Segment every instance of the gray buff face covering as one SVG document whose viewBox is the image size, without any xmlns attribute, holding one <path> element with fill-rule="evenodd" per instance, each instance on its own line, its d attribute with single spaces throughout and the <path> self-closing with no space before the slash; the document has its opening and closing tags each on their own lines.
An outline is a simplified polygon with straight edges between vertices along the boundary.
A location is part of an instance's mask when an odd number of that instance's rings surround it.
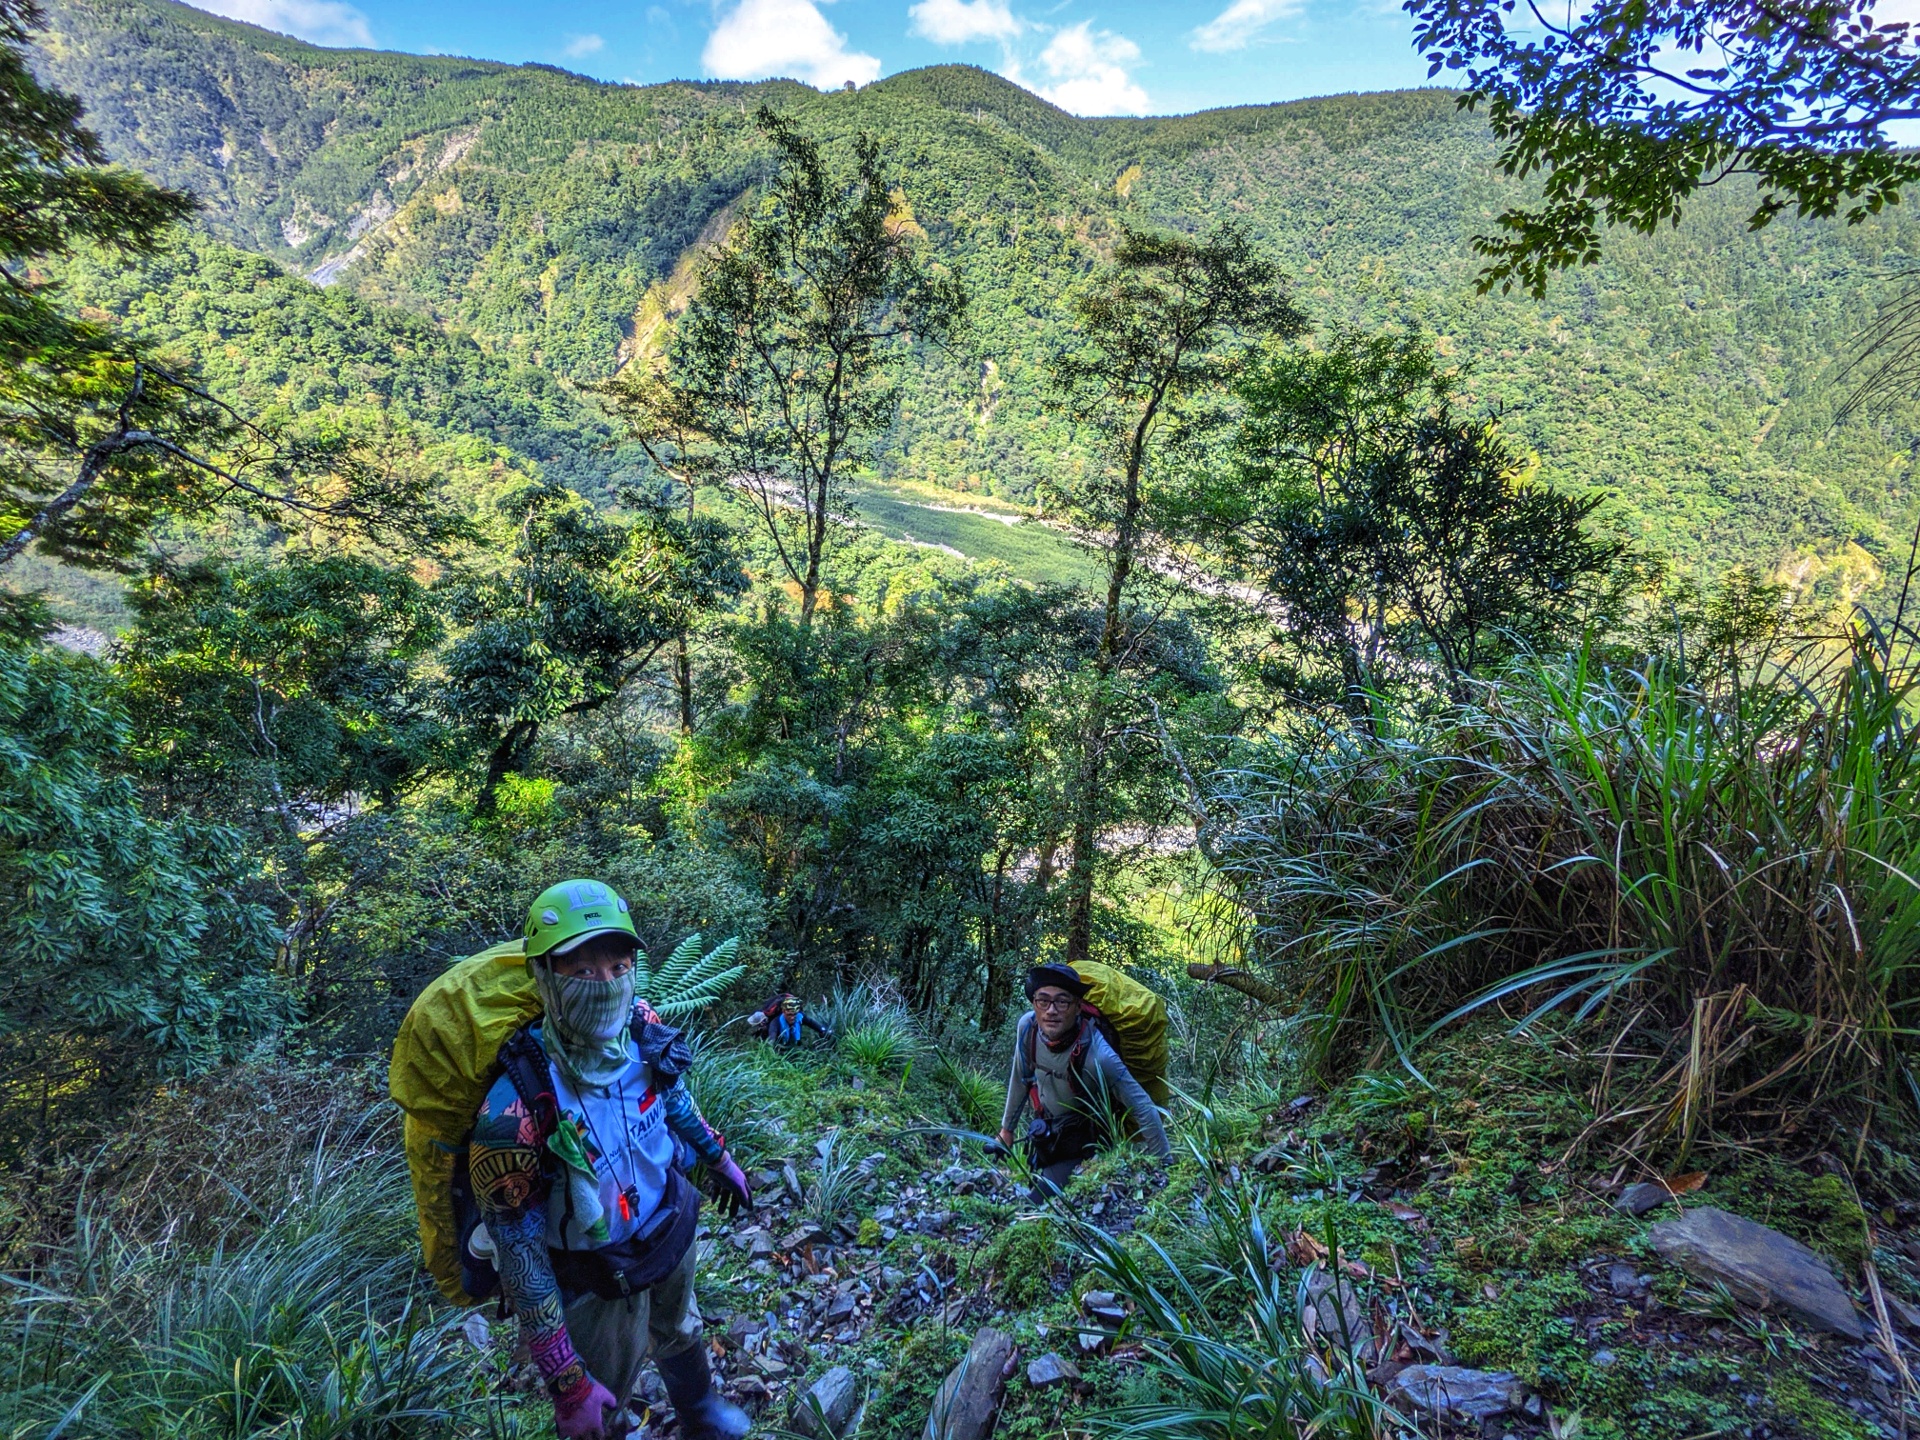
<svg viewBox="0 0 1920 1440">
<path fill-rule="evenodd" d="M 635 1002 L 635 980 L 632 972 L 612 982 L 559 976 L 546 963 L 537 963 L 532 968 L 545 1013 L 542 1037 L 550 1057 L 577 1084 L 604 1086 L 612 1083 L 631 1061 L 627 1033 Z"/>
</svg>

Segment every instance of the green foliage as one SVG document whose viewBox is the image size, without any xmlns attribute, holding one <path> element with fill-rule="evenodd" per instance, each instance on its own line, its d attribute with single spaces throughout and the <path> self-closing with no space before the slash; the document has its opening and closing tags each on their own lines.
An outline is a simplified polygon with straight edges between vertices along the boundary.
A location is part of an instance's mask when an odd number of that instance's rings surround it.
<svg viewBox="0 0 1920 1440">
<path fill-rule="evenodd" d="M 1364 716 L 1368 689 L 1417 683 L 1436 669 L 1457 698 L 1467 677 L 1486 673 L 1517 650 L 1562 648 L 1610 607 L 1611 579 L 1624 547 L 1592 535 L 1589 523 L 1602 498 L 1565 496 L 1537 482 L 1529 458 L 1492 420 L 1461 413 L 1461 375 L 1442 368 L 1429 339 L 1416 333 L 1373 335 L 1340 332 L 1320 351 L 1274 349 L 1241 380 L 1245 412 L 1238 435 L 1239 463 L 1220 476 L 1226 568 L 1258 585 L 1264 603 L 1285 616 L 1268 645 L 1284 659 L 1263 661 L 1270 677 L 1296 695 L 1325 696 Z"/>
<path fill-rule="evenodd" d="M 761 1067 L 761 1047 L 739 1049 L 702 1041 L 695 1046 L 696 1062 L 685 1078 L 704 1118 L 727 1139 L 729 1150 L 749 1158 L 774 1142 L 777 1131 L 776 1090 Z"/>
<path fill-rule="evenodd" d="M 703 955 L 700 950 L 702 936 L 696 932 L 685 937 L 658 967 L 648 960 L 640 991 L 654 1009 L 667 1020 L 685 1018 L 708 1006 L 745 972 L 745 967 L 735 962 L 740 946 L 739 937 L 730 937 Z"/>
<path fill-rule="evenodd" d="M 1654 3 L 1603 3 L 1534 30 L 1511 27 L 1498 0 L 1414 0 L 1415 45 L 1431 63 L 1430 74 L 1465 69 L 1469 85 L 1462 106 L 1486 105 L 1506 174 L 1545 176 L 1539 208 L 1509 210 L 1499 217 L 1505 236 L 1475 242 L 1493 262 L 1481 278 L 1481 288 L 1524 286 L 1539 296 L 1551 271 L 1598 261 L 1600 221 L 1649 233 L 1676 220 L 1696 190 L 1742 172 L 1758 177 L 1758 193 L 1748 225 L 1758 230 L 1784 209 L 1857 223 L 1898 202 L 1903 188 L 1920 178 L 1920 162 L 1895 150 L 1881 126 L 1912 111 L 1915 95 L 1909 30 L 1876 14 L 1873 0 L 1838 0 L 1811 24 L 1755 13 L 1739 0 L 1658 0 Z M 1704 65 L 1688 65 L 1688 54 L 1707 57 Z"/>
<path fill-rule="evenodd" d="M 227 1059 L 280 1030 L 292 1017 L 291 997 L 272 968 L 275 936 L 270 914 L 255 897 L 257 875 L 236 834 L 186 815 L 170 817 L 147 810 L 132 784 L 116 772 L 133 736 L 120 688 L 107 668 L 81 657 L 15 644 L 0 647 L 0 745 L 6 755 L 0 792 L 0 912 L 14 941 L 0 1017 L 17 1059 L 49 1055 L 63 1037 L 96 1036 L 111 1038 L 140 1060 L 192 1071 Z"/>
<path fill-rule="evenodd" d="M 1200 1436 L 1207 1440 L 1238 1440 L 1255 1435 L 1280 1440 L 1327 1435 L 1373 1440 L 1389 1417 L 1383 1400 L 1373 1392 L 1353 1351 L 1339 1335 L 1307 1336 L 1298 1318 L 1308 1276 L 1293 1278 L 1269 1262 L 1269 1240 L 1256 1189 L 1222 1186 L 1207 1201 L 1211 1226 L 1228 1241 L 1231 1251 L 1199 1273 L 1190 1275 L 1156 1240 L 1146 1242 L 1157 1267 L 1087 1222 L 1066 1217 L 1068 1247 L 1133 1308 L 1130 1332 L 1146 1343 L 1148 1365 L 1170 1398 L 1132 1405 L 1095 1417 L 1100 1430 L 1120 1436 Z"/>
<path fill-rule="evenodd" d="M 1019 1309 L 1033 1309 L 1047 1302 L 1052 1297 L 1055 1267 L 1061 1255 L 1054 1223 L 1045 1215 L 1023 1219 L 1003 1228 L 982 1253 L 978 1262 L 994 1275 L 998 1295 L 1005 1305 Z"/>
<path fill-rule="evenodd" d="M 1514 1370 L 1532 1386 L 1547 1385 L 1560 1390 L 1556 1370 L 1568 1353 L 1580 1354 L 1581 1348 L 1565 1311 L 1587 1300 L 1586 1291 L 1576 1276 L 1564 1274 L 1519 1282 L 1493 1300 L 1454 1311 L 1450 1329 L 1453 1347 L 1465 1364 L 1486 1368 Z"/>
<path fill-rule="evenodd" d="M 459 1315 L 431 1318 L 408 1302 L 413 1270 L 411 1216 L 391 1199 L 407 1187 L 397 1152 L 382 1147 L 371 1160 L 363 1143 L 321 1141 L 304 1172 L 280 1177 L 290 1188 L 249 1230 L 198 1258 L 172 1242 L 123 1237 L 96 1214 L 83 1213 L 72 1242 L 51 1256 L 38 1281 L 19 1286 L 7 1311 L 10 1382 L 0 1389 L 0 1425 L 9 1433 L 80 1433 L 157 1440 L 186 1435 L 288 1433 L 342 1440 L 444 1436 L 452 1420 L 477 1420 L 484 1403 L 457 1340 Z"/>
<path fill-rule="evenodd" d="M 997 1129 L 1005 1097 L 1005 1086 L 992 1078 L 956 1061 L 941 1050 L 936 1054 L 935 1073 L 950 1096 L 954 1113 L 961 1123 L 975 1130 L 990 1133 Z"/>
<path fill-rule="evenodd" d="M 204 813 L 272 812 L 295 830 L 312 807 L 343 802 L 351 795 L 385 799 L 431 759 L 442 732 L 426 711 L 412 668 L 441 636 L 424 588 L 406 574 L 354 556 L 223 565 L 205 560 L 177 570 L 156 568 L 133 594 L 135 623 L 118 653 L 141 743 L 132 760 L 147 782 Z"/>
<path fill-rule="evenodd" d="M 1714 694 L 1696 687 L 1679 664 L 1657 663 L 1640 673 L 1606 667 L 1593 652 L 1516 671 L 1441 717 L 1383 710 L 1381 739 L 1332 729 L 1299 742 L 1278 741 L 1236 774 L 1232 825 L 1216 847 L 1224 873 L 1321 1008 L 1318 1054 L 1349 1062 L 1381 1038 L 1408 1050 L 1416 1032 L 1507 997 L 1527 996 L 1530 1023 L 1558 1005 L 1583 1016 L 1623 1006 L 1657 1027 L 1664 1071 L 1641 1100 L 1654 1106 L 1641 1135 L 1688 1144 L 1709 1125 L 1804 1123 L 1804 1112 L 1898 1119 L 1902 1017 L 1914 1006 L 1916 779 L 1907 709 L 1912 678 L 1864 631 L 1823 672 Z M 1843 893 L 1845 920 L 1813 900 Z"/>
<path fill-rule="evenodd" d="M 462 579 L 451 587 L 448 610 L 463 630 L 445 655 L 447 683 L 442 703 L 454 721 L 478 737 L 489 751 L 480 802 L 485 810 L 503 778 L 523 766 L 542 727 L 560 716 L 592 711 L 615 699 L 694 618 L 737 592 L 745 585 L 725 531 L 711 522 L 650 508 L 631 521 L 604 516 L 577 495 L 549 484 L 528 487 L 501 499 L 502 528 L 512 525 L 511 563 L 503 569 Z"/>
</svg>

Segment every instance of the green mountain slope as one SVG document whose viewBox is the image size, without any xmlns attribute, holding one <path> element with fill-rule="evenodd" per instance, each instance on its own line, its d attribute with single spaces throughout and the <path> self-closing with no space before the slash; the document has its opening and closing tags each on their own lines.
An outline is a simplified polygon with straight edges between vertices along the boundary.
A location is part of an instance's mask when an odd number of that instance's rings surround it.
<svg viewBox="0 0 1920 1440">
<path fill-rule="evenodd" d="M 964 352 L 928 356 L 878 460 L 877 476 L 1022 499 L 1049 466 L 1084 463 L 1070 432 L 1046 406 L 1044 358 L 1059 336 L 1060 299 L 1123 219 L 1197 229 L 1224 215 L 1242 218 L 1283 257 L 1319 321 L 1417 322 L 1434 329 L 1562 485 L 1608 489 L 1620 524 L 1688 564 L 1795 559 L 1845 589 L 1904 559 L 1920 407 L 1834 430 L 1832 372 L 1893 268 L 1920 249 L 1920 228 L 1902 212 L 1857 229 L 1787 219 L 1753 236 L 1738 192 L 1708 194 L 1676 235 L 1614 237 L 1606 264 L 1557 281 L 1547 301 L 1473 295 L 1470 241 L 1518 191 L 1492 172 L 1489 137 L 1440 90 L 1346 97 L 1149 120 L 1081 121 L 988 73 L 956 65 L 901 74 L 855 92 L 819 93 L 789 82 L 611 87 L 543 67 L 320 49 L 158 0 L 63 0 L 52 8 L 46 74 L 81 95 L 114 154 L 206 197 L 210 232 L 366 298 L 403 307 L 470 335 L 483 350 L 568 382 L 610 374 L 659 304 L 648 293 L 751 186 L 765 159 L 750 117 L 762 99 L 793 110 L 832 142 L 864 126 L 893 137 L 917 222 L 975 295 L 975 333 Z"/>
</svg>

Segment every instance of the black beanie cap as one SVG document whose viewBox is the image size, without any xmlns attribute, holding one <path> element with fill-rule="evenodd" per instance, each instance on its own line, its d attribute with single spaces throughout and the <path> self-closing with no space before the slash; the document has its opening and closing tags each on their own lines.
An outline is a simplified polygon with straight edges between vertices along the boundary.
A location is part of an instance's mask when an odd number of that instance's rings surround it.
<svg viewBox="0 0 1920 1440">
<path fill-rule="evenodd" d="M 1087 982 L 1066 964 L 1055 963 L 1038 965 L 1030 970 L 1024 982 L 1024 993 L 1030 1001 L 1039 988 L 1050 986 L 1066 990 L 1083 1000 L 1089 989 Z"/>
</svg>

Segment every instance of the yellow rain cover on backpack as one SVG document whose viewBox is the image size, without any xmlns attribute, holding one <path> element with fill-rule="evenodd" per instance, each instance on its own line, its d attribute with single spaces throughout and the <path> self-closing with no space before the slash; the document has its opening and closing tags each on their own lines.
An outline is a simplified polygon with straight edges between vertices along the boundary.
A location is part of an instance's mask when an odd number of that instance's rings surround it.
<svg viewBox="0 0 1920 1440">
<path fill-rule="evenodd" d="M 404 1111 L 403 1142 L 414 1192 L 425 1265 L 444 1297 L 458 1304 L 479 1304 L 463 1290 L 451 1185 L 457 1152 L 465 1147 L 481 1102 L 498 1073 L 497 1053 L 504 1040 L 540 1014 L 540 1003 L 526 965 L 524 940 L 516 938 L 453 964 L 420 993 L 399 1028 L 390 1064 L 389 1093 Z"/>
<path fill-rule="evenodd" d="M 1118 970 L 1099 962 L 1081 961 L 1070 966 L 1089 987 L 1085 998 L 1112 1027 L 1122 1061 L 1157 1105 L 1166 1106 L 1171 1098 L 1166 1079 L 1169 1060 L 1168 1021 L 1164 1000 L 1150 989 Z"/>
</svg>

